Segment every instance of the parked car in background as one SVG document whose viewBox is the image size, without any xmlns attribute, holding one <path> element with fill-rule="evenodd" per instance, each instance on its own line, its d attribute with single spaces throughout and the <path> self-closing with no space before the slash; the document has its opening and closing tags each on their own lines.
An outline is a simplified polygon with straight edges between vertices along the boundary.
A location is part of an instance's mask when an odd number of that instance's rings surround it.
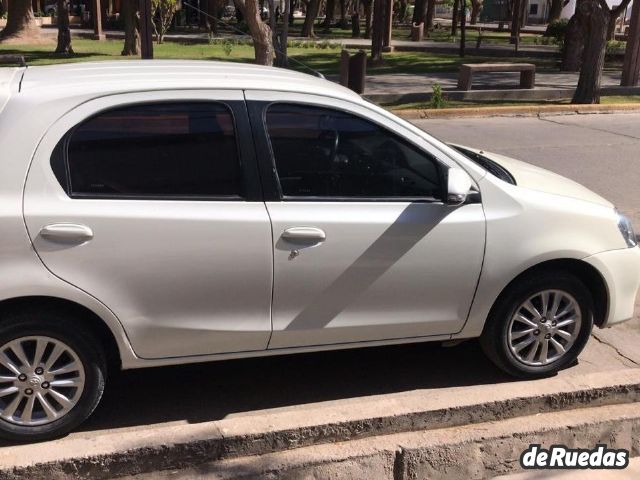
<svg viewBox="0 0 640 480">
<path fill-rule="evenodd" d="M 607 201 L 573 181 L 516 160 L 462 146 L 446 146 L 423 131 L 332 82 L 282 69 L 214 62 L 116 61 L 0 70 L 0 196 L 0 436 L 15 440 L 39 440 L 65 434 L 89 417 L 102 396 L 108 368 L 125 369 L 367 346 L 476 338 L 496 365 L 514 376 L 532 378 L 549 375 L 573 363 L 588 340 L 593 325 L 604 328 L 632 317 L 640 278 L 640 253 L 630 222 Z"/>
</svg>

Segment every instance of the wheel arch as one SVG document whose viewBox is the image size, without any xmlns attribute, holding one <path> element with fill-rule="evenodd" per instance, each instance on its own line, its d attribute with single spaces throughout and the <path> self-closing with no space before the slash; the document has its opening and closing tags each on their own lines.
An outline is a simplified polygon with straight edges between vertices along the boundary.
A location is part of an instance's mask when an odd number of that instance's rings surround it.
<svg viewBox="0 0 640 480">
<path fill-rule="evenodd" d="M 506 285 L 494 301 L 490 311 L 494 310 L 511 286 L 529 275 L 534 275 L 538 272 L 553 270 L 561 270 L 573 274 L 582 281 L 589 290 L 593 299 L 594 309 L 594 324 L 599 327 L 603 326 L 608 316 L 609 306 L 609 292 L 607 284 L 601 273 L 593 266 L 588 263 L 581 260 L 569 258 L 556 259 L 550 260 L 539 263 L 528 268 L 519 274 Z"/>
<path fill-rule="evenodd" d="M 0 301 L 0 322 L 9 313 L 16 311 L 23 311 L 27 310 L 36 311 L 45 311 L 49 309 L 55 309 L 67 312 L 75 318 L 82 318 L 84 323 L 100 342 L 104 350 L 107 360 L 109 369 L 122 369 L 122 360 L 119 346 L 114 333 L 105 321 L 96 313 L 89 308 L 81 304 L 71 300 L 57 297 L 34 295 L 32 296 L 25 296 L 6 299 Z"/>
</svg>

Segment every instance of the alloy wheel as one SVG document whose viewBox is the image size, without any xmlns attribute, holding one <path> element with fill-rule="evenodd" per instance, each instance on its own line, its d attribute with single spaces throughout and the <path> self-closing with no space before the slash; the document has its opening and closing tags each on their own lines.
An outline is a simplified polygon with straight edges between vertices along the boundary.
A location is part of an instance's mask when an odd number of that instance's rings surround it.
<svg viewBox="0 0 640 480">
<path fill-rule="evenodd" d="M 60 340 L 45 336 L 29 336 L 13 340 L 0 347 L 0 419 L 20 426 L 34 426 L 43 425 L 58 420 L 70 412 L 80 400 L 85 385 L 85 372 L 81 360 L 73 349 Z"/>
<path fill-rule="evenodd" d="M 508 345 L 511 352 L 518 361 L 528 366 L 541 366 L 550 364 L 558 360 L 567 353 L 579 335 L 582 318 L 582 314 L 579 304 L 573 296 L 563 290 L 545 290 L 532 295 L 516 309 L 508 326 Z"/>
</svg>

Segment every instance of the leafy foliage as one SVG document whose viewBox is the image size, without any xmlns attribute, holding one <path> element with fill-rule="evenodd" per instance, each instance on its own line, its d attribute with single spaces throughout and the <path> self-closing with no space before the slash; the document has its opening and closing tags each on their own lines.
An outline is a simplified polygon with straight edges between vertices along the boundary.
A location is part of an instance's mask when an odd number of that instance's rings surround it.
<svg viewBox="0 0 640 480">
<path fill-rule="evenodd" d="M 551 37 L 555 39 L 558 44 L 562 44 L 566 33 L 568 23 L 568 19 L 560 19 L 552 22 L 548 25 L 544 35 L 546 37 Z"/>
<path fill-rule="evenodd" d="M 447 101 L 443 93 L 441 85 L 439 83 L 435 83 L 432 88 L 433 92 L 429 105 L 430 108 L 435 109 L 441 109 L 446 107 Z"/>
<path fill-rule="evenodd" d="M 178 4 L 178 0 L 151 0 L 151 6 L 153 14 L 153 21 L 152 23 L 154 32 L 156 36 L 157 42 L 159 44 L 163 43 L 164 37 L 170 26 L 177 9 Z"/>
</svg>

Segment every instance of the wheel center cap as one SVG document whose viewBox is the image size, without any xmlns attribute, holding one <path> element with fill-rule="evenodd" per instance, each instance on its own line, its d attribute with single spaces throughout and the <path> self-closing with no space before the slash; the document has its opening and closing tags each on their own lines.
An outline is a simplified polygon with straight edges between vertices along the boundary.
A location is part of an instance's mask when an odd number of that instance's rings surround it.
<svg viewBox="0 0 640 480">
<path fill-rule="evenodd" d="M 29 378 L 27 382 L 31 387 L 37 387 L 41 385 L 42 380 L 39 376 L 35 376 L 35 375 Z"/>
</svg>

